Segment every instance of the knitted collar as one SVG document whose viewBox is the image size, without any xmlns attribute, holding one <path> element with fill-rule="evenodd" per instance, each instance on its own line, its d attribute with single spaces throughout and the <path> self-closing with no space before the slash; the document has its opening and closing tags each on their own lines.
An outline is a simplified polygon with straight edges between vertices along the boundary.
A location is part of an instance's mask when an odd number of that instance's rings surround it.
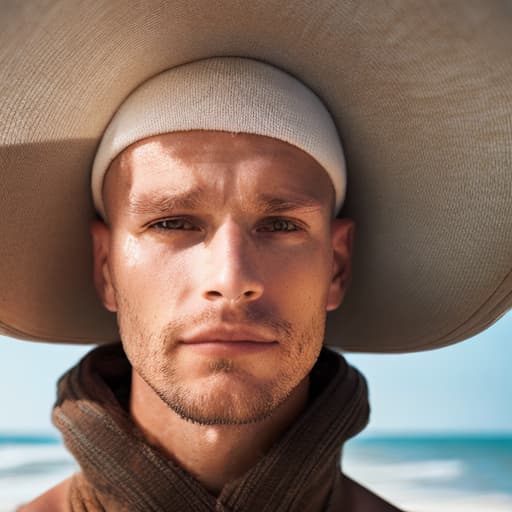
<svg viewBox="0 0 512 512">
<path fill-rule="evenodd" d="M 194 478 L 149 445 L 131 420 L 127 410 L 131 370 L 120 344 L 95 348 L 59 380 L 58 397 L 51 419 L 63 435 L 65 444 L 80 465 L 82 472 L 80 481 L 89 489 L 81 494 L 94 494 L 94 501 L 101 510 L 108 503 L 108 511 L 157 512 L 172 510 L 201 512 L 220 511 L 232 512 L 252 510 L 263 512 L 303 511 L 327 502 L 337 468 L 343 443 L 361 431 L 367 425 L 369 414 L 368 393 L 365 378 L 338 354 L 324 347 L 311 373 L 311 399 L 306 409 L 297 420 L 259 461 L 240 478 L 227 484 L 218 496 L 212 495 Z M 94 506 L 81 505 L 80 510 L 97 510 Z"/>
</svg>

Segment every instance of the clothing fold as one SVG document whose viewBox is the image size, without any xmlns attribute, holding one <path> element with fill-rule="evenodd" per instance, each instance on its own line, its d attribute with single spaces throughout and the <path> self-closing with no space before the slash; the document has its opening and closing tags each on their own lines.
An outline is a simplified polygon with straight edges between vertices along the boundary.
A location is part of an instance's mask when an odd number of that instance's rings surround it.
<svg viewBox="0 0 512 512">
<path fill-rule="evenodd" d="M 365 378 L 340 355 L 324 347 L 310 375 L 310 397 L 306 408 L 291 426 L 253 467 L 239 478 L 226 484 L 218 496 L 212 494 L 177 464 L 149 444 L 131 419 L 128 410 L 131 374 L 131 368 L 120 344 L 95 348 L 59 380 L 57 401 L 52 414 L 52 420 L 63 436 L 65 444 L 82 469 L 72 480 L 70 497 L 72 511 L 147 512 L 181 511 L 207 512 L 214 511 L 236 512 L 243 511 L 273 512 L 330 510 L 329 501 L 341 474 L 340 455 L 343 444 L 366 426 L 369 418 L 368 390 Z"/>
</svg>

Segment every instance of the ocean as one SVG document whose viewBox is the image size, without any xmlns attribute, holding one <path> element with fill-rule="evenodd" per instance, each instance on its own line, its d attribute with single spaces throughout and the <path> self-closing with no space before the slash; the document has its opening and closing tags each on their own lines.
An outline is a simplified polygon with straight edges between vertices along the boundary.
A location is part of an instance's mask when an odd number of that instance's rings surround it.
<svg viewBox="0 0 512 512">
<path fill-rule="evenodd" d="M 405 510 L 421 512 L 512 512 L 512 436 L 454 435 L 401 435 L 373 436 L 368 435 L 357 437 L 345 444 L 342 461 L 343 471 L 353 479 Z M 59 440 L 52 437 L 38 436 L 14 436 L 0 435 L 0 512 L 12 512 L 16 506 L 33 498 L 76 471 L 76 465 Z"/>
<path fill-rule="evenodd" d="M 512 436 L 470 435 L 409 435 L 405 436 L 365 437 L 352 439 L 345 446 L 342 465 L 345 473 L 395 504 L 407 510 L 422 512 L 512 512 Z"/>
</svg>

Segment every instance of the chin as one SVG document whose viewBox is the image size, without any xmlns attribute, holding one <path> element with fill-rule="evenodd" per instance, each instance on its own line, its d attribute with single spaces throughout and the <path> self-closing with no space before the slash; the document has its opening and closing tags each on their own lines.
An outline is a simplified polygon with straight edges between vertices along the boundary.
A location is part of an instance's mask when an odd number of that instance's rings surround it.
<svg viewBox="0 0 512 512">
<path fill-rule="evenodd" d="M 158 394 L 173 411 L 185 420 L 204 425 L 241 425 L 259 422 L 270 416 L 286 399 L 289 393 L 282 387 L 282 383 L 277 384 L 271 381 L 262 381 L 237 369 L 232 369 L 221 373 L 217 372 L 207 377 L 183 379 L 180 383 L 174 383 L 159 389 Z"/>
</svg>

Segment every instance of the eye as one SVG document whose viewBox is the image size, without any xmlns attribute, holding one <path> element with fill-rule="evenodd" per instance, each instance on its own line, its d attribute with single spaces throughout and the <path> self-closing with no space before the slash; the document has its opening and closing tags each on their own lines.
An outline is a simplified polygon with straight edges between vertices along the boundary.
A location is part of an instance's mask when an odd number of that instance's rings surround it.
<svg viewBox="0 0 512 512">
<path fill-rule="evenodd" d="M 184 218 L 173 218 L 171 219 L 167 219 L 154 223 L 150 227 L 158 230 L 175 230 L 196 231 L 200 229 L 188 220 Z"/>
<path fill-rule="evenodd" d="M 300 230 L 297 224 L 289 220 L 277 218 L 272 220 L 258 229 L 259 231 L 268 232 L 291 232 Z"/>
</svg>

